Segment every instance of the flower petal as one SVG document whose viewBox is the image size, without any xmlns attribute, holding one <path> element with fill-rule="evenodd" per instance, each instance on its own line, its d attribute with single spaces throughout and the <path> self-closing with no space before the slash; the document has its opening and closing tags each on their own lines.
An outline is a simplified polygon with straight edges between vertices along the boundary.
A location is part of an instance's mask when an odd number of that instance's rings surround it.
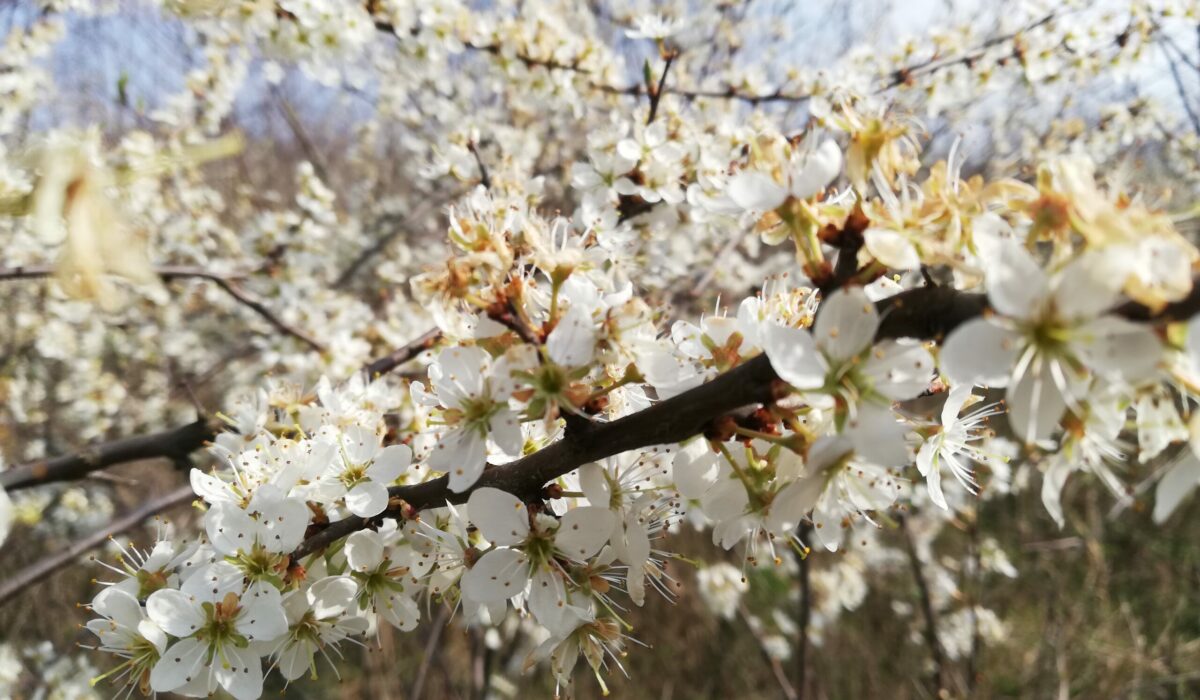
<svg viewBox="0 0 1200 700">
<path fill-rule="evenodd" d="M 730 199 L 742 209 L 759 212 L 764 212 L 772 210 L 782 204 L 787 198 L 788 190 L 767 174 L 752 170 L 745 170 L 737 173 L 728 179 L 727 192 Z"/>
<path fill-rule="evenodd" d="M 484 604 L 503 601 L 521 593 L 525 590 L 530 575 L 528 563 L 522 554 L 516 550 L 505 548 L 497 548 L 488 552 L 470 569 L 463 575 L 460 585 L 464 596 L 477 603 Z"/>
<path fill-rule="evenodd" d="M 875 306 L 860 287 L 838 289 L 821 303 L 815 323 L 813 334 L 817 345 L 832 362 L 842 362 L 858 356 L 872 344 L 879 325 L 879 316 Z"/>
<path fill-rule="evenodd" d="M 985 270 L 985 284 L 991 306 L 1001 314 L 1019 319 L 1031 319 L 1041 311 L 1042 304 L 1048 296 L 1048 280 L 1043 270 L 1023 246 L 1015 242 L 1005 241 L 995 247 L 995 254 L 988 259 L 988 265 Z"/>
<path fill-rule="evenodd" d="M 945 341 L 940 351 L 940 365 L 942 373 L 956 385 L 1002 387 L 1007 385 L 1022 348 L 1020 335 L 1000 326 L 988 319 L 979 318 L 971 320 L 952 331 Z"/>
<path fill-rule="evenodd" d="M 388 502 L 388 492 L 386 487 L 374 480 L 369 479 L 354 486 L 345 496 L 346 507 L 355 515 L 366 518 L 372 517 L 386 510 Z"/>
<path fill-rule="evenodd" d="M 827 370 L 825 362 L 818 351 L 814 340 L 809 332 L 802 329 L 787 327 L 773 323 L 764 324 L 763 337 L 764 349 L 773 368 L 779 376 L 796 388 L 804 390 L 819 388 L 824 384 Z"/>
<path fill-rule="evenodd" d="M 572 559 L 583 561 L 597 553 L 609 539 L 616 523 L 616 518 L 611 510 L 604 506 L 585 506 L 570 510 L 561 519 L 559 528 L 555 536 L 556 549 Z"/>
<path fill-rule="evenodd" d="M 529 535 L 529 516 L 525 505 L 513 495 L 495 488 L 485 487 L 473 491 L 468 502 L 468 516 L 485 538 L 493 544 L 511 546 L 523 542 Z"/>
</svg>

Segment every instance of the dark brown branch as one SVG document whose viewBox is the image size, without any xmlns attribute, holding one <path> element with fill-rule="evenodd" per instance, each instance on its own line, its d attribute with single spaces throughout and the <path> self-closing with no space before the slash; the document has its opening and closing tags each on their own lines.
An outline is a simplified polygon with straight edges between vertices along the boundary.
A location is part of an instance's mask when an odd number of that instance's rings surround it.
<svg viewBox="0 0 1200 700">
<path fill-rule="evenodd" d="M 490 189 L 492 185 L 490 174 L 480 152 L 478 145 L 473 139 L 468 142 L 468 149 L 475 159 L 480 175 L 480 184 L 486 189 Z"/>
<path fill-rule="evenodd" d="M 539 451 L 511 463 L 489 466 L 471 489 L 460 494 L 449 491 L 447 476 L 417 484 L 390 488 L 390 496 L 418 511 L 451 503 L 464 503 L 475 488 L 494 487 L 528 500 L 540 498 L 544 485 L 584 464 L 635 449 L 678 443 L 702 432 L 713 419 L 752 405 L 769 402 L 782 396 L 787 388 L 762 354 L 704 384 L 631 415 L 606 423 L 592 423 L 588 429 L 576 431 Z M 884 316 L 878 338 L 911 337 L 929 339 L 940 337 L 964 321 L 982 313 L 986 303 L 983 295 L 958 292 L 948 288 L 921 288 L 910 290 L 876 304 Z M 320 550 L 355 531 L 370 526 L 374 520 L 354 517 L 334 523 L 309 538 L 293 555 L 302 557 Z M 378 517 L 401 517 L 404 509 L 394 508 Z"/>
<path fill-rule="evenodd" d="M 648 125 L 652 124 L 656 117 L 658 109 L 666 87 L 666 83 L 670 69 L 678 55 L 676 52 L 672 51 L 665 55 L 663 70 L 658 82 L 656 86 L 646 86 L 650 91 L 650 105 L 649 112 L 646 123 Z"/>
<path fill-rule="evenodd" d="M 919 76 L 931 74 L 948 67 L 956 65 L 968 65 L 982 58 L 988 49 L 1015 39 L 1026 33 L 1049 23 L 1058 16 L 1059 10 L 1054 10 L 1036 20 L 1013 32 L 993 37 L 983 42 L 976 48 L 960 55 L 943 58 L 936 55 L 926 60 L 897 69 L 891 73 L 889 78 L 876 92 L 883 92 L 907 83 Z"/>
<path fill-rule="evenodd" d="M 281 319 L 261 301 L 242 288 L 236 281 L 247 276 L 243 273 L 224 274 L 196 267 L 167 265 L 155 267 L 155 272 L 165 281 L 187 278 L 195 278 L 211 281 L 236 300 L 250 309 L 282 333 L 299 340 L 318 352 L 324 352 L 324 347 L 305 332 L 290 325 Z M 50 266 L 19 266 L 8 268 L 0 268 L 0 281 L 47 278 L 55 275 L 55 269 Z"/>
<path fill-rule="evenodd" d="M 195 497 L 190 485 L 185 485 L 138 508 L 112 521 L 105 527 L 19 571 L 0 583 L 0 604 L 4 604 L 18 594 L 29 589 L 50 574 L 74 562 L 79 556 L 103 544 L 111 537 L 135 528 L 149 518 L 173 507 L 188 502 Z"/>
<path fill-rule="evenodd" d="M 441 337 L 441 331 L 435 328 L 426 332 L 416 339 L 386 355 L 371 362 L 364 366 L 363 370 L 369 379 L 374 379 L 381 375 L 389 373 L 397 367 L 413 359 L 422 352 L 432 347 Z"/>
<path fill-rule="evenodd" d="M 450 492 L 446 476 L 418 484 L 392 487 L 389 495 L 418 511 L 451 503 L 464 503 L 474 489 L 491 486 L 530 500 L 540 498 L 544 485 L 584 464 L 635 449 L 677 443 L 702 432 L 713 419 L 751 405 L 769 402 L 780 396 L 785 387 L 763 353 L 707 383 L 616 421 L 591 424 L 588 429 L 577 431 L 539 451 L 508 464 L 489 466 L 472 489 L 461 493 Z M 922 287 L 905 291 L 875 303 L 882 317 L 876 339 L 914 338 L 924 340 L 938 340 L 960 325 L 983 314 L 987 307 L 986 295 L 940 287 Z M 1189 297 L 1156 312 L 1132 303 L 1117 308 L 1117 313 L 1136 320 L 1177 320 L 1184 313 L 1200 313 L 1200 283 Z M 312 536 L 294 553 L 297 558 L 313 553 L 378 520 L 353 517 L 333 524 Z M 402 517 L 403 509 L 395 507 L 378 517 Z"/>
<path fill-rule="evenodd" d="M 187 455 L 201 447 L 216 436 L 218 425 L 214 420 L 201 419 L 191 423 L 151 434 L 116 440 L 87 447 L 74 454 L 30 462 L 0 472 L 0 486 L 9 491 L 14 491 L 55 482 L 78 479 L 88 474 L 117 464 L 146 459 L 167 458 L 178 462 L 186 459 Z"/>
<path fill-rule="evenodd" d="M 82 478 L 93 472 L 118 464 L 145 459 L 166 458 L 176 462 L 184 462 L 189 454 L 199 449 L 214 438 L 222 425 L 213 419 L 200 419 L 192 423 L 146 435 L 114 440 L 87 447 L 74 454 L 29 462 L 0 472 L 0 486 L 9 492 L 51 483 Z M 410 343 L 366 365 L 363 369 L 372 380 L 409 361 L 434 344 L 441 335 L 439 330 L 432 329 Z"/>
</svg>

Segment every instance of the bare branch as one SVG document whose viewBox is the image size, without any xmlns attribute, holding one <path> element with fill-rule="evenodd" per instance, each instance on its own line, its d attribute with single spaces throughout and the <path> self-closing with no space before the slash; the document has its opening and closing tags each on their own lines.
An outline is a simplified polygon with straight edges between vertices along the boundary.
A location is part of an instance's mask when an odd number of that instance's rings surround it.
<svg viewBox="0 0 1200 700">
<path fill-rule="evenodd" d="M 112 537 L 132 529 L 151 517 L 178 505 L 188 502 L 195 497 L 190 485 L 185 485 L 138 508 L 112 521 L 105 527 L 17 572 L 0 583 L 0 606 L 50 574 L 74 562 L 79 556 L 99 546 Z"/>
<path fill-rule="evenodd" d="M 324 352 L 325 348 L 307 333 L 288 324 L 267 307 L 263 302 L 240 286 L 236 281 L 248 276 L 244 273 L 220 273 L 196 267 L 167 265 L 155 267 L 155 272 L 165 281 L 186 278 L 195 278 L 211 281 L 236 300 L 253 311 L 282 333 L 301 341 L 317 352 Z M 55 268 L 51 266 L 19 266 L 7 268 L 0 268 L 0 281 L 49 278 L 55 274 Z"/>
<path fill-rule="evenodd" d="M 426 215 L 432 208 L 441 206 L 463 194 L 465 190 L 452 191 L 448 196 L 440 198 L 425 198 L 410 212 L 401 217 L 392 215 L 387 215 L 380 218 L 379 223 L 385 225 L 395 222 L 392 230 L 380 237 L 360 253 L 333 282 L 333 288 L 341 288 L 357 277 L 361 269 L 374 258 L 381 253 L 401 234 L 405 232 L 408 225 Z"/>
<path fill-rule="evenodd" d="M 383 357 L 376 359 L 364 366 L 363 370 L 369 379 L 374 379 L 381 375 L 389 373 L 397 367 L 413 359 L 422 352 L 432 347 L 441 337 L 441 331 L 435 328 L 426 332 L 414 340 Z"/>
<path fill-rule="evenodd" d="M 319 353 L 326 351 L 324 346 L 305 332 L 288 324 L 276 315 L 262 302 L 253 296 L 232 280 L 224 277 L 215 277 L 211 280 L 231 296 L 252 310 L 282 333 L 300 340 Z"/>
<path fill-rule="evenodd" d="M 219 425 L 214 420 L 201 419 L 191 423 L 151 434 L 121 439 L 90 446 L 74 454 L 30 462 L 0 472 L 0 486 L 10 492 L 51 483 L 82 478 L 88 474 L 117 464 L 139 460 L 163 458 L 179 461 L 215 437 Z"/>
</svg>

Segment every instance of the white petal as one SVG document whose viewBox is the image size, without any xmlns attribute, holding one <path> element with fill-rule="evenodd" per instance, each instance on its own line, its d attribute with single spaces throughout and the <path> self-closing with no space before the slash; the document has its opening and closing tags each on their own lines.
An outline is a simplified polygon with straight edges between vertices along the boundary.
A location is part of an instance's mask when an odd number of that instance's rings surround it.
<svg viewBox="0 0 1200 700">
<path fill-rule="evenodd" d="M 898 466 L 909 463 L 910 458 L 905 439 L 907 431 L 905 424 L 897 420 L 895 414 L 888 408 L 872 406 L 863 406 L 855 417 L 848 419 L 844 433 L 853 443 L 856 455 L 874 464 L 882 466 Z"/>
<path fill-rule="evenodd" d="M 380 439 L 374 430 L 361 426 L 353 425 L 343 429 L 342 436 L 342 444 L 348 461 L 355 465 L 368 464 L 380 451 Z"/>
<path fill-rule="evenodd" d="M 954 383 L 968 386 L 979 385 L 993 387 L 1003 387 L 1007 385 L 1022 348 L 1019 335 L 988 320 L 980 318 L 971 320 L 952 331 L 940 350 L 940 370 Z"/>
<path fill-rule="evenodd" d="M 1061 492 L 1069 475 L 1073 470 L 1069 462 L 1064 459 L 1054 461 L 1044 475 L 1041 493 L 1043 504 L 1060 529 L 1064 526 L 1065 522 L 1061 502 Z"/>
<path fill-rule="evenodd" d="M 1120 274 L 1108 261 L 1110 256 L 1094 251 L 1088 251 L 1068 263 L 1056 280 L 1053 295 L 1056 312 L 1060 318 L 1070 320 L 1093 318 L 1115 306 L 1125 275 Z"/>
<path fill-rule="evenodd" d="M 596 331 L 591 314 L 582 304 L 573 304 L 561 318 L 546 340 L 546 349 L 553 363 L 566 367 L 578 367 L 590 363 L 594 353 L 596 340 Z"/>
<path fill-rule="evenodd" d="M 779 537 L 787 537 L 793 534 L 804 517 L 813 509 L 824 487 L 825 480 L 822 474 L 795 480 L 777 494 L 771 505 L 770 510 L 765 522 L 768 531 Z"/>
<path fill-rule="evenodd" d="M 0 485 L 0 544 L 3 544 L 7 538 L 11 530 L 11 525 L 15 517 L 15 510 L 11 499 L 4 488 Z"/>
<path fill-rule="evenodd" d="M 581 490 L 591 505 L 606 505 L 610 503 L 611 497 L 611 487 L 606 476 L 606 471 L 602 465 L 593 462 L 582 466 L 578 471 Z"/>
<path fill-rule="evenodd" d="M 182 592 L 200 602 L 217 602 L 223 600 L 230 592 L 240 596 L 244 590 L 243 580 L 244 576 L 242 571 L 234 565 L 226 561 L 217 561 L 204 567 L 185 580 L 181 588 Z"/>
<path fill-rule="evenodd" d="M 194 680 L 201 673 L 207 649 L 207 644 L 191 638 L 177 642 L 166 650 L 151 671 L 150 678 L 151 688 L 157 692 L 171 692 Z"/>
<path fill-rule="evenodd" d="M 455 492 L 462 492 L 474 485 L 486 466 L 486 440 L 477 430 L 470 428 L 457 428 L 444 433 L 427 460 L 428 466 L 433 470 L 446 472 L 449 476 L 449 488 Z"/>
<path fill-rule="evenodd" d="M 217 502 L 205 515 L 205 528 L 210 542 L 217 551 L 224 555 L 235 555 L 240 550 L 248 552 L 257 538 L 259 526 L 248 514 L 237 505 L 227 502 Z"/>
<path fill-rule="evenodd" d="M 970 384 L 959 384 L 952 387 L 948 393 L 940 413 L 940 419 L 944 427 L 949 427 L 958 422 L 959 415 L 967 400 L 972 396 L 973 388 Z"/>
<path fill-rule="evenodd" d="M 517 414 L 509 408 L 502 408 L 493 415 L 489 422 L 489 436 L 498 448 L 508 456 L 517 457 L 521 455 L 524 445 L 524 438 Z"/>
<path fill-rule="evenodd" d="M 1027 444 L 1047 439 L 1052 435 L 1065 411 L 1067 402 L 1059 388 L 1055 383 L 1048 362 L 1034 362 L 1041 367 L 1031 367 L 1013 384 L 1008 387 L 1006 394 L 1006 403 L 1009 414 L 1009 421 L 1015 434 Z"/>
<path fill-rule="evenodd" d="M 372 465 L 367 469 L 366 474 L 373 480 L 387 485 L 399 478 L 410 465 L 412 460 L 412 450 L 406 445 L 392 445 L 385 448 L 376 456 Z"/>
<path fill-rule="evenodd" d="M 1081 340 L 1071 343 L 1090 369 L 1107 378 L 1133 382 L 1146 378 L 1153 374 L 1162 356 L 1162 345 L 1158 337 L 1151 328 L 1112 316 L 1105 316 L 1086 324 L 1078 329 Z"/>
<path fill-rule="evenodd" d="M 1048 282 L 1045 273 L 1023 246 L 1014 242 L 1005 242 L 996 246 L 995 255 L 989 259 L 985 274 L 985 284 L 991 306 L 1001 314 L 1019 319 L 1030 319 L 1042 311 L 1042 305 L 1048 296 Z"/>
<path fill-rule="evenodd" d="M 864 234 L 865 246 L 868 251 L 877 261 L 890 268 L 897 270 L 912 270 L 918 268 L 921 264 L 919 255 L 914 245 L 906 237 L 895 231 L 870 227 Z"/>
<path fill-rule="evenodd" d="M 597 553 L 604 544 L 608 542 L 616 522 L 616 516 L 605 506 L 587 506 L 570 510 L 561 519 L 559 528 L 555 536 L 555 548 L 573 560 L 583 561 Z"/>
<path fill-rule="evenodd" d="M 293 551 L 301 544 L 312 513 L 302 499 L 286 497 L 270 503 L 261 504 L 258 510 L 259 518 L 259 536 L 262 543 L 269 552 L 286 553 Z"/>
<path fill-rule="evenodd" d="M 346 507 L 355 515 L 362 517 L 372 517 L 386 510 L 389 498 L 387 488 L 375 481 L 369 479 L 354 486 L 345 496 Z"/>
<path fill-rule="evenodd" d="M 832 362 L 841 362 L 857 356 L 871 346 L 880 323 L 877 309 L 860 287 L 838 289 L 820 304 L 813 334 L 817 345 Z"/>
<path fill-rule="evenodd" d="M 685 499 L 694 500 L 702 498 L 716 481 L 719 475 L 719 465 L 717 456 L 705 448 L 701 453 L 695 454 L 688 450 L 682 451 L 673 459 L 673 480 L 680 493 Z"/>
<path fill-rule="evenodd" d="M 727 185 L 727 192 L 730 199 L 742 209 L 760 212 L 766 212 L 774 209 L 784 202 L 788 194 L 787 188 L 781 185 L 768 175 L 758 171 L 748 170 L 739 172 L 729 178 Z"/>
<path fill-rule="evenodd" d="M 190 596 L 176 589 L 164 588 L 152 593 L 147 600 L 146 607 L 148 617 L 167 633 L 177 637 L 188 637 L 204 624 L 205 618 L 198 602 Z"/>
<path fill-rule="evenodd" d="M 562 618 L 567 607 L 567 594 L 562 580 L 547 567 L 543 567 L 532 576 L 527 604 L 529 611 L 540 625 L 554 632 L 562 627 Z"/>
<path fill-rule="evenodd" d="M 740 480 L 728 478 L 719 482 L 706 493 L 701 500 L 702 511 L 716 522 L 733 521 L 746 512 L 749 502 L 745 487 Z"/>
<path fill-rule="evenodd" d="M 1168 519 L 1185 497 L 1191 493 L 1200 482 L 1200 460 L 1188 450 L 1163 476 L 1156 487 L 1155 504 L 1153 515 L 1154 522 L 1160 524 Z"/>
<path fill-rule="evenodd" d="M 463 575 L 460 585 L 464 596 L 477 603 L 485 604 L 504 601 L 524 591 L 530 574 L 528 565 L 523 555 L 514 549 L 497 548 L 488 552 L 470 569 Z"/>
<path fill-rule="evenodd" d="M 361 572 L 371 572 L 376 570 L 383 561 L 384 555 L 382 537 L 377 532 L 366 530 L 360 530 L 350 535 L 347 539 L 344 549 L 348 563 L 353 570 Z"/>
<path fill-rule="evenodd" d="M 872 350 L 863 366 L 863 373 L 871 379 L 873 388 L 881 395 L 893 401 L 902 401 L 917 397 L 929 388 L 934 372 L 933 358 L 925 347 L 918 343 L 904 343 L 896 341 L 885 341 Z"/>
<path fill-rule="evenodd" d="M 385 600 L 383 606 L 377 608 L 377 612 L 388 622 L 402 631 L 410 631 L 418 625 L 420 617 L 420 609 L 414 601 L 402 593 L 393 591 Z"/>
<path fill-rule="evenodd" d="M 791 192 L 796 198 L 807 199 L 834 181 L 841 171 L 843 160 L 842 152 L 835 141 L 826 138 L 813 153 L 809 154 L 800 172 L 793 172 L 791 179 Z"/>
<path fill-rule="evenodd" d="M 194 492 L 207 502 L 211 504 L 224 501 L 232 502 L 235 498 L 229 484 L 216 477 L 204 473 L 198 469 L 193 468 L 189 473 L 190 484 Z"/>
<path fill-rule="evenodd" d="M 936 437 L 925 442 L 919 450 L 916 459 L 916 463 L 921 474 L 926 477 L 927 488 L 930 499 L 933 503 L 944 510 L 948 508 L 941 485 L 941 479 L 940 468 L 935 462 L 938 456 Z"/>
<path fill-rule="evenodd" d="M 315 616 L 320 619 L 341 615 L 351 604 L 358 591 L 358 587 L 354 580 L 347 576 L 330 576 L 319 580 L 312 585 L 305 594 Z"/>
<path fill-rule="evenodd" d="M 257 600 L 247 596 L 242 598 L 243 609 L 237 620 L 237 631 L 253 641 L 269 641 L 277 639 L 288 631 L 288 624 L 277 590 L 274 595 L 266 596 Z"/>
<path fill-rule="evenodd" d="M 1191 361 L 1193 368 L 1200 368 L 1200 316 L 1195 316 L 1187 323 L 1187 333 L 1185 343 L 1185 349 Z"/>
<path fill-rule="evenodd" d="M 468 516 L 487 540 L 493 544 L 510 546 L 520 544 L 529 536 L 529 517 L 527 508 L 518 498 L 504 491 L 489 487 L 483 487 L 473 492 L 468 501 Z"/>
<path fill-rule="evenodd" d="M 817 350 L 815 342 L 807 330 L 787 327 L 773 323 L 767 323 L 764 328 L 763 337 L 764 348 L 772 367 L 780 377 L 798 389 L 817 389 L 825 383 L 826 369 L 825 361 Z"/>
<path fill-rule="evenodd" d="M 286 680 L 291 681 L 299 679 L 310 669 L 314 655 L 317 649 L 316 643 L 305 638 L 301 638 L 291 642 L 279 653 L 277 666 L 280 672 Z"/>
<path fill-rule="evenodd" d="M 137 599 L 130 593 L 114 586 L 109 586 L 96 595 L 91 604 L 93 611 L 98 614 L 111 620 L 116 623 L 132 629 L 136 628 L 143 618 L 143 610 Z"/>
<path fill-rule="evenodd" d="M 219 658 L 214 660 L 216 680 L 228 692 L 238 700 L 257 700 L 263 693 L 263 675 L 259 656 L 248 648 L 239 648 L 232 644 L 227 644 L 223 647 L 224 653 L 224 664 Z"/>
</svg>

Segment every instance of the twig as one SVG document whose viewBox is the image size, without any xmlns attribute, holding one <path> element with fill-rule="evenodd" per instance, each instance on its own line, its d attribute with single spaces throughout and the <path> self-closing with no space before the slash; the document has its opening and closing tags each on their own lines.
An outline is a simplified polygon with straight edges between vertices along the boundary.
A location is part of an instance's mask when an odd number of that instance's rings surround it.
<svg viewBox="0 0 1200 700">
<path fill-rule="evenodd" d="M 1159 43 L 1163 54 L 1167 61 L 1172 78 L 1182 105 L 1196 134 L 1200 137 L 1200 117 L 1193 108 L 1188 94 L 1179 71 L 1176 58 L 1167 50 L 1167 44 Z M 1178 58 L 1187 61 L 1186 56 L 1181 51 Z"/>
<path fill-rule="evenodd" d="M 154 515 L 191 500 L 195 497 L 190 485 L 185 485 L 138 508 L 112 521 L 105 527 L 19 571 L 0 583 L 0 606 L 53 572 L 70 564 L 85 552 L 99 546 L 112 537 L 132 529 Z"/>
<path fill-rule="evenodd" d="M 435 328 L 426 332 L 416 339 L 386 355 L 367 364 L 363 369 L 368 379 L 373 379 L 379 376 L 390 372 L 397 367 L 413 359 L 422 352 L 433 346 L 441 336 L 441 331 Z"/>
<path fill-rule="evenodd" d="M 288 324 L 272 312 L 263 302 L 252 296 L 232 280 L 222 277 L 215 277 L 211 279 L 228 294 L 249 308 L 281 332 L 302 341 L 315 351 L 322 353 L 326 350 L 324 346 L 305 332 Z"/>
<path fill-rule="evenodd" d="M 993 37 L 980 44 L 977 48 L 956 56 L 940 59 L 935 55 L 926 60 L 897 69 L 891 73 L 889 78 L 876 92 L 883 92 L 909 82 L 916 77 L 933 73 L 950 66 L 971 63 L 982 57 L 988 49 L 1017 38 L 1021 35 L 1049 23 L 1059 14 L 1059 10 L 1053 10 L 1036 20 L 1013 32 Z"/>
<path fill-rule="evenodd" d="M 177 461 L 182 459 L 214 438 L 218 427 L 214 420 L 201 419 L 191 423 L 151 434 L 116 440 L 88 447 L 74 454 L 30 462 L 0 472 L 0 485 L 9 492 L 50 483 L 81 478 L 92 472 L 120 463 L 165 457 Z"/>
<path fill-rule="evenodd" d="M 677 51 L 670 51 L 664 54 L 665 59 L 662 73 L 656 86 L 646 86 L 650 93 L 650 106 L 646 124 L 648 126 L 654 122 L 664 91 L 669 71 L 678 55 Z"/>
<path fill-rule="evenodd" d="M 324 347 L 308 334 L 286 323 L 273 312 L 261 301 L 242 288 L 235 280 L 246 277 L 246 273 L 221 273 L 196 267 L 167 265 L 155 267 L 155 272 L 165 281 L 186 278 L 195 278 L 211 281 L 236 300 L 249 308 L 278 330 L 303 342 L 318 352 L 324 352 Z M 7 268 L 0 268 L 0 281 L 48 278 L 55 274 L 55 269 L 50 266 L 18 266 Z"/>
<path fill-rule="evenodd" d="M 808 629 L 811 621 L 812 599 L 810 568 L 807 556 L 796 552 L 795 556 L 797 563 L 800 588 L 799 607 L 797 623 L 798 628 L 796 646 L 796 690 L 799 700 L 803 700 L 807 696 L 808 636 Z M 799 540 L 804 541 L 811 532 L 811 523 L 802 523 L 798 533 Z"/>
<path fill-rule="evenodd" d="M 783 670 L 780 661 L 769 653 L 763 643 L 763 638 L 751 623 L 750 616 L 744 605 L 737 609 L 741 618 L 758 643 L 761 651 L 771 670 L 786 700 L 800 700 L 797 691 L 792 686 Z"/>
<path fill-rule="evenodd" d="M 433 626 L 427 639 L 413 686 L 409 695 L 412 700 L 421 700 L 429 668 L 440 650 L 440 644 L 441 636 L 448 623 L 450 615 L 450 608 L 444 604 L 439 607 L 437 615 L 432 624 Z"/>
<path fill-rule="evenodd" d="M 328 173 L 324 158 L 313 143 L 296 112 L 290 103 L 282 94 L 277 86 L 272 85 L 270 89 L 272 95 L 275 99 L 289 127 L 295 136 L 308 161 L 312 164 L 315 173 L 320 180 L 325 183 L 329 182 Z"/>
<path fill-rule="evenodd" d="M 463 190 L 453 191 L 449 196 L 438 199 L 425 198 L 410 212 L 402 217 L 388 216 L 381 217 L 380 222 L 385 223 L 399 218 L 392 230 L 379 238 L 361 252 L 339 275 L 332 284 L 335 289 L 343 287 L 356 277 L 361 269 L 369 262 L 388 247 L 399 235 L 405 231 L 408 224 L 419 219 L 429 212 L 430 208 L 439 206 L 460 196 Z"/>
<path fill-rule="evenodd" d="M 467 146 L 476 161 L 480 175 L 480 184 L 486 189 L 491 189 L 492 183 L 488 169 L 482 157 L 477 144 L 474 140 L 469 140 Z"/>
<path fill-rule="evenodd" d="M 933 677 L 936 697 L 944 687 L 945 662 L 943 650 L 938 635 L 936 614 L 933 607 L 929 586 L 924 574 L 922 564 L 906 519 L 900 518 L 900 529 L 903 536 L 905 549 L 914 581 L 917 587 L 920 606 L 924 622 L 923 635 L 930 652 L 934 668 Z"/>
</svg>

